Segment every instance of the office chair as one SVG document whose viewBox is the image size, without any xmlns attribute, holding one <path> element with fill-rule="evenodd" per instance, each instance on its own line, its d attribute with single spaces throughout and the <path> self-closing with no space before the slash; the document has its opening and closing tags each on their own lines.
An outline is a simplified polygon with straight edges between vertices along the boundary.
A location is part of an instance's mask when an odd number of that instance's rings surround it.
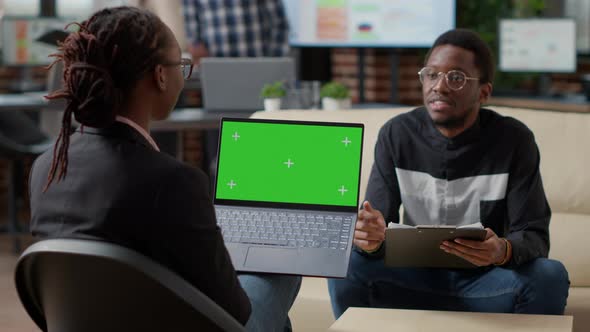
<svg viewBox="0 0 590 332">
<path fill-rule="evenodd" d="M 33 157 L 42 153 L 51 147 L 52 142 L 24 112 L 16 111 L 0 111 L 0 158 L 8 160 L 7 179 L 8 203 L 7 210 L 7 223 L 5 227 L 0 228 L 0 232 L 5 232 L 13 237 L 13 251 L 18 253 L 21 249 L 20 240 L 18 236 L 21 227 L 18 218 L 18 208 L 23 196 L 18 184 L 22 182 L 24 177 L 22 160 L 27 157 Z"/>
<path fill-rule="evenodd" d="M 213 301 L 176 274 L 148 258 L 129 249 L 109 243 L 89 240 L 65 239 L 50 239 L 35 243 L 22 254 L 16 266 L 15 275 L 16 288 L 21 301 L 27 312 L 40 329 L 47 332 L 120 332 L 139 331 L 143 332 L 182 331 L 245 331 L 243 326 Z"/>
</svg>

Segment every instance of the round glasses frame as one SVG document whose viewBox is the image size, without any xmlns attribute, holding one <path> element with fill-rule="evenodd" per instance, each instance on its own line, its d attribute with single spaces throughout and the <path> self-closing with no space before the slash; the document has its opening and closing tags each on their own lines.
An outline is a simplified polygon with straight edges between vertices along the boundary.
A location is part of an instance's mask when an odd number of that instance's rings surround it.
<svg viewBox="0 0 590 332">
<path fill-rule="evenodd" d="M 478 80 L 481 78 L 473 77 L 468 77 L 464 72 L 457 70 L 453 70 L 446 72 L 437 72 L 433 69 L 429 67 L 423 67 L 418 73 L 419 79 L 422 84 L 428 87 L 435 86 L 444 74 L 446 86 L 450 89 L 456 91 L 460 90 L 466 85 L 468 80 Z M 432 77 L 428 77 L 430 76 L 436 75 L 436 78 Z M 461 78 L 458 84 L 457 78 Z"/>
<path fill-rule="evenodd" d="M 179 62 L 175 62 L 161 63 L 161 65 L 166 66 L 179 66 L 181 67 L 181 71 L 184 79 L 187 80 L 191 77 L 193 69 L 193 64 L 192 59 L 186 58 L 182 58 Z"/>
</svg>

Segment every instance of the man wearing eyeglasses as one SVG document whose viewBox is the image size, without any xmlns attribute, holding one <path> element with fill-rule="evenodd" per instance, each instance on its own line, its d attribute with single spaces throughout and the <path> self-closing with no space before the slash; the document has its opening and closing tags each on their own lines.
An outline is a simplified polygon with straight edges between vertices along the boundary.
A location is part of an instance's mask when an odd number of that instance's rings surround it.
<svg viewBox="0 0 590 332">
<path fill-rule="evenodd" d="M 381 128 L 375 148 L 375 158 L 363 207 L 359 212 L 354 239 L 355 250 L 352 254 L 348 277 L 342 280 L 328 280 L 334 314 L 337 318 L 349 307 L 378 307 L 412 309 L 543 314 L 563 314 L 569 287 L 567 271 L 560 262 L 548 259 L 549 241 L 548 229 L 551 212 L 544 191 L 539 170 L 540 155 L 533 134 L 523 123 L 480 106 L 491 96 L 494 67 L 491 51 L 478 35 L 468 30 L 456 29 L 440 35 L 426 57 L 425 66 L 417 73 L 422 86 L 424 106 L 393 118 Z M 484 241 L 461 239 L 443 242 L 439 249 L 467 260 L 479 268 L 471 269 L 387 268 L 384 264 L 386 222 L 400 223 L 399 208 L 402 203 L 404 207 L 404 223 L 411 225 L 465 225 L 481 222 L 487 233 Z"/>
</svg>

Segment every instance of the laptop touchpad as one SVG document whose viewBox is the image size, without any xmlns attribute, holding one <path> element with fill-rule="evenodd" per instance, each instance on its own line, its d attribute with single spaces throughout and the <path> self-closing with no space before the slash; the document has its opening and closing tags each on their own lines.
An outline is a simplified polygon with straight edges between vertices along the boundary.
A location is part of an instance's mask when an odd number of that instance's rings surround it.
<svg viewBox="0 0 590 332">
<path fill-rule="evenodd" d="M 247 267 L 265 269 L 280 271 L 290 269 L 291 271 L 295 265 L 296 267 L 296 259 L 298 255 L 298 249 L 277 248 L 253 246 L 249 248 L 244 265 Z"/>
</svg>

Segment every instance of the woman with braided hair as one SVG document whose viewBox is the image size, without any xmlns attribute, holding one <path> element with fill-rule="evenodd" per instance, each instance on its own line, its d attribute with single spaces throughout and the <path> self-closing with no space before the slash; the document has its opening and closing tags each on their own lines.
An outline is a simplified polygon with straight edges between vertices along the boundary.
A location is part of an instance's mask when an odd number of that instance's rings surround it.
<svg viewBox="0 0 590 332">
<path fill-rule="evenodd" d="M 249 274 L 237 275 L 232 265 L 216 223 L 214 209 L 208 193 L 208 180 L 203 172 L 161 153 L 149 134 L 150 120 L 167 118 L 173 108 L 184 85 L 192 70 L 191 60 L 181 59 L 180 47 L 170 29 L 152 12 L 132 7 L 105 8 L 78 25 L 79 31 L 70 34 L 54 57 L 64 65 L 63 88 L 48 95 L 49 99 L 66 99 L 66 104 L 61 131 L 53 150 L 42 155 L 35 161 L 30 175 L 31 227 L 33 235 L 40 237 L 61 237 L 103 240 L 119 244 L 135 250 L 170 268 L 211 298 L 251 331 L 279 331 L 291 328 L 287 314 L 299 289 L 300 277 Z M 81 124 L 74 132 L 72 116 Z"/>
</svg>

